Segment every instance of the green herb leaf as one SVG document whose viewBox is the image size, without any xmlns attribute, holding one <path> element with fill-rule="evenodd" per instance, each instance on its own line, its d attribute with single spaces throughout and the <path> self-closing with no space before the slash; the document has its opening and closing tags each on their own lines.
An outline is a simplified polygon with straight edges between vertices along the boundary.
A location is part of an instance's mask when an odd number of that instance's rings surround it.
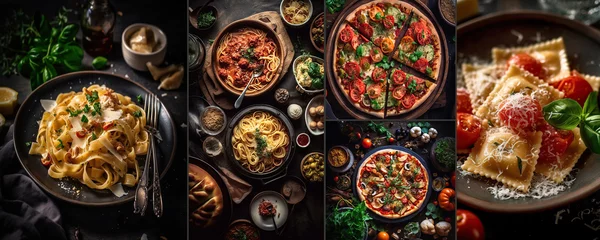
<svg viewBox="0 0 600 240">
<path fill-rule="evenodd" d="M 198 14 L 197 21 L 197 27 L 200 28 L 207 28 L 211 26 L 216 19 L 216 17 L 214 16 L 212 11 L 207 11 L 209 12 L 205 12 Z"/>
<path fill-rule="evenodd" d="M 556 100 L 547 105 L 543 107 L 544 117 L 547 122 L 554 127 L 565 130 L 571 130 L 575 128 L 579 123 L 581 121 L 582 109 L 581 107 L 575 100 L 566 98 L 564 99 Z"/>
<path fill-rule="evenodd" d="M 86 123 L 88 123 L 89 120 L 88 119 L 86 116 L 87 115 L 82 115 L 81 120 L 81 122 Z"/>
<path fill-rule="evenodd" d="M 64 147 L 63 143 L 61 139 L 58 139 L 59 143 L 57 146 L 58 149 L 63 149 Z"/>
<path fill-rule="evenodd" d="M 141 95 L 137 95 L 136 99 L 137 97 L 137 102 L 140 103 L 142 103 L 143 100 Z"/>
<path fill-rule="evenodd" d="M 83 109 L 83 112 L 88 113 L 90 109 L 89 105 L 86 104 Z"/>
<path fill-rule="evenodd" d="M 594 115 L 585 119 L 581 124 L 581 137 L 585 145 L 594 153 L 599 154 L 600 152 L 600 115 Z"/>
<path fill-rule="evenodd" d="M 106 68 L 108 60 L 105 57 L 99 56 L 95 58 L 94 59 L 92 63 L 93 68 L 99 70 Z"/>
<path fill-rule="evenodd" d="M 518 156 L 517 155 L 518 166 L 520 174 L 522 174 L 522 159 Z"/>
<path fill-rule="evenodd" d="M 584 104 L 583 109 L 583 118 L 585 118 L 589 116 L 590 115 L 596 115 L 600 114 L 600 110 L 598 107 L 598 92 L 594 91 L 588 95 L 588 96 Z"/>
<path fill-rule="evenodd" d="M 28 147 L 30 147 L 32 143 L 31 142 L 27 142 L 24 144 Z"/>
<path fill-rule="evenodd" d="M 92 140 L 96 140 L 97 138 L 97 134 L 96 136 L 95 132 L 92 132 Z"/>
<path fill-rule="evenodd" d="M 141 117 L 142 117 L 142 113 L 139 109 L 138 111 L 133 112 L 134 117 L 138 118 Z"/>
<path fill-rule="evenodd" d="M 65 26 L 60 33 L 60 34 L 58 37 L 58 42 L 63 44 L 73 42 L 77 33 L 79 30 L 79 29 L 78 25 L 72 24 Z"/>
<path fill-rule="evenodd" d="M 102 115 L 100 103 L 99 102 L 95 102 L 93 105 L 93 109 L 92 116 L 95 116 L 96 114 L 101 116 Z"/>
<path fill-rule="evenodd" d="M 94 91 L 90 94 L 85 94 L 86 96 L 87 101 L 90 103 L 92 103 L 99 99 L 98 92 L 96 91 Z"/>
</svg>

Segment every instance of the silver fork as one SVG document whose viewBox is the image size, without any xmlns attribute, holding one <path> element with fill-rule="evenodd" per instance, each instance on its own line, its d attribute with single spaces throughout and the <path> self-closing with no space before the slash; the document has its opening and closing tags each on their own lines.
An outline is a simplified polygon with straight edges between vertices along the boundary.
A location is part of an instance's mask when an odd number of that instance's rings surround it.
<svg viewBox="0 0 600 240">
<path fill-rule="evenodd" d="M 151 152 L 152 141 L 150 141 L 147 152 L 143 170 L 142 175 L 136 189 L 134 201 L 134 213 L 139 214 L 144 217 L 148 202 L 148 178 L 150 166 L 150 161 L 152 158 L 152 150 Z M 154 109 L 150 107 L 150 102 L 147 94 L 146 94 L 143 108 L 146 115 L 148 121 L 148 117 Z M 151 140 L 151 133 L 149 133 L 149 137 Z"/>
<path fill-rule="evenodd" d="M 153 164 L 153 182 L 152 186 L 153 198 L 153 207 L 154 213 L 157 217 L 161 218 L 163 211 L 163 204 L 160 183 L 160 178 L 158 161 L 158 157 L 156 147 L 156 143 L 155 134 L 158 134 L 158 115 L 161 109 L 161 105 L 157 96 L 151 93 L 151 109 L 153 109 L 152 113 L 150 116 L 150 124 L 152 128 L 150 130 L 151 149 Z"/>
</svg>

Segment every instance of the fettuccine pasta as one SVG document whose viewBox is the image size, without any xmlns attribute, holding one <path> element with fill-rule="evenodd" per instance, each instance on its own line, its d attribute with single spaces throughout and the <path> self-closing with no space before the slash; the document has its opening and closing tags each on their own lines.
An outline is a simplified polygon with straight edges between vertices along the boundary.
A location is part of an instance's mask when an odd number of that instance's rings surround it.
<svg viewBox="0 0 600 240">
<path fill-rule="evenodd" d="M 259 173 L 269 172 L 282 164 L 287 153 L 287 148 L 289 144 L 289 136 L 286 129 L 278 118 L 269 113 L 260 111 L 255 111 L 243 117 L 238 123 L 233 130 L 232 143 L 233 151 L 235 159 L 245 168 L 252 172 Z"/>
<path fill-rule="evenodd" d="M 130 97 L 124 96 L 104 86 L 93 85 L 79 92 L 60 93 L 55 102 L 50 100 L 41 100 L 45 111 L 40 122 L 36 142 L 32 142 L 29 154 L 42 156 L 42 162 L 49 163 L 48 175 L 53 178 L 60 179 L 67 177 L 75 179 L 93 189 L 109 189 L 114 185 L 119 183 L 131 187 L 136 186 L 141 172 L 135 156 L 147 154 L 149 142 L 148 134 L 144 128 L 146 124 L 146 115 L 143 109 L 132 102 Z"/>
</svg>

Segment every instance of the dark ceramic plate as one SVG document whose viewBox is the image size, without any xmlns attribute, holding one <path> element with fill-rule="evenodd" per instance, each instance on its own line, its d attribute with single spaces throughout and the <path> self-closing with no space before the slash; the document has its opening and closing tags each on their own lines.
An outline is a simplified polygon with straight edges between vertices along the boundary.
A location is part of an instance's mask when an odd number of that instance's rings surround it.
<svg viewBox="0 0 600 240">
<path fill-rule="evenodd" d="M 600 67 L 598 63 L 598 54 L 600 50 L 600 32 L 586 25 L 558 16 L 544 13 L 529 11 L 521 11 L 496 14 L 481 17 L 460 25 L 457 31 L 459 40 L 457 44 L 459 65 L 467 61 L 472 57 L 491 62 L 491 48 L 497 46 L 522 46 L 536 43 L 538 39 L 544 41 L 560 37 L 564 39 L 571 68 L 590 75 L 600 75 Z M 457 175 L 457 197 L 460 202 L 481 210 L 499 212 L 530 212 L 547 210 L 559 207 L 583 198 L 600 189 L 600 160 L 598 155 L 593 155 L 586 151 L 582 156 L 575 167 L 579 172 L 575 175 L 576 179 L 570 188 L 554 196 L 540 199 L 524 198 L 513 200 L 502 200 L 496 199 L 485 189 L 495 183 L 490 181 Z M 522 41 L 517 43 L 517 36 L 513 34 L 513 30 L 523 35 Z"/>
<path fill-rule="evenodd" d="M 192 224 L 190 224 L 189 228 L 190 238 L 193 239 L 202 239 L 202 236 L 213 236 L 211 237 L 221 236 L 227 229 L 232 217 L 233 206 L 230 194 L 226 184 L 219 174 L 218 170 L 210 164 L 198 158 L 190 156 L 189 159 L 189 163 L 196 165 L 204 170 L 210 174 L 212 178 L 214 178 L 222 192 L 223 196 L 223 209 L 222 213 L 218 216 L 215 223 L 212 227 L 204 229 L 200 229 Z"/>
<path fill-rule="evenodd" d="M 370 151 L 366 154 L 363 159 L 357 162 L 357 166 L 359 166 L 370 156 L 378 151 L 385 149 L 390 149 L 402 151 L 407 153 L 417 158 L 421 163 L 426 170 L 428 175 L 429 180 L 428 185 L 428 190 L 425 197 L 424 201 L 420 208 L 416 211 L 404 217 L 397 219 L 393 219 L 385 218 L 375 213 L 369 209 L 367 210 L 371 217 L 376 220 L 381 222 L 388 223 L 399 223 L 407 221 L 413 218 L 419 214 L 425 207 L 429 201 L 429 199 L 433 190 L 432 187 L 432 182 L 433 180 L 430 169 L 427 162 L 418 154 L 411 150 L 401 146 L 390 145 L 378 147 Z M 352 176 L 352 188 L 354 195 L 358 198 L 357 182 L 356 181 L 359 170 L 357 169 Z"/>
<path fill-rule="evenodd" d="M 99 206 L 119 204 L 133 200 L 135 188 L 123 187 L 127 195 L 118 198 L 108 190 L 95 190 L 88 187 L 76 180 L 66 178 L 61 180 L 55 179 L 48 176 L 48 169 L 41 164 L 40 156 L 28 155 L 29 149 L 25 143 L 34 141 L 38 131 L 39 121 L 44 111 L 39 100 L 44 99 L 56 99 L 59 94 L 73 91 L 78 92 L 83 88 L 94 84 L 105 85 L 117 92 L 135 99 L 139 95 L 143 95 L 151 92 L 140 85 L 125 78 L 111 74 L 92 71 L 84 71 L 59 76 L 43 84 L 30 94 L 20 107 L 15 119 L 15 132 L 13 137 L 17 154 L 25 170 L 40 187 L 59 199 L 76 204 L 92 206 Z M 164 106 L 159 116 L 158 127 L 163 140 L 159 145 L 158 151 L 159 155 L 158 162 L 161 172 L 161 178 L 165 174 L 172 162 L 176 145 L 175 127 L 172 118 Z M 137 158 L 142 169 L 145 159 L 143 155 Z"/>
</svg>

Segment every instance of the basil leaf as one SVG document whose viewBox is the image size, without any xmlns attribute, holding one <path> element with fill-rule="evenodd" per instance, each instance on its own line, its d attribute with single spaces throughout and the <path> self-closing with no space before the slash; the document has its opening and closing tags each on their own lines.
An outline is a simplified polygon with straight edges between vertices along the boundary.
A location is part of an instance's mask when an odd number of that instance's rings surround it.
<svg viewBox="0 0 600 240">
<path fill-rule="evenodd" d="M 76 35 L 79 29 L 77 25 L 74 24 L 70 24 L 63 28 L 59 36 L 58 41 L 60 43 L 67 43 L 72 42 Z"/>
<path fill-rule="evenodd" d="M 83 56 L 83 50 L 78 46 L 72 45 L 69 45 L 65 46 L 65 52 L 59 56 L 62 58 L 62 64 L 65 66 L 67 70 L 71 71 L 71 72 L 80 70 L 81 68 Z"/>
<path fill-rule="evenodd" d="M 44 56 L 46 55 L 47 51 L 48 50 L 41 47 L 35 47 L 31 49 L 30 49 L 27 54 L 31 59 L 40 59 Z"/>
<path fill-rule="evenodd" d="M 600 109 L 598 109 L 598 92 L 594 91 L 588 95 L 588 96 L 584 104 L 583 109 L 583 113 L 584 117 L 586 117 L 590 115 L 595 115 L 600 114 Z"/>
<path fill-rule="evenodd" d="M 582 122 L 581 129 L 581 137 L 586 146 L 594 153 L 599 154 L 600 152 L 600 118 L 596 118 L 590 120 L 586 119 L 586 120 Z"/>
<path fill-rule="evenodd" d="M 46 65 L 42 70 L 42 78 L 43 82 L 45 82 L 57 76 L 57 73 L 55 68 L 51 65 Z"/>
<path fill-rule="evenodd" d="M 92 66 L 96 69 L 98 70 L 103 69 L 106 67 L 107 63 L 107 59 L 104 57 L 100 56 L 93 59 Z"/>
<path fill-rule="evenodd" d="M 575 100 L 571 99 L 561 99 L 552 102 L 549 104 L 543 107 L 544 119 L 551 125 L 557 128 L 566 130 L 570 130 L 574 129 L 578 125 L 581 120 L 582 109 L 580 105 Z"/>
</svg>

